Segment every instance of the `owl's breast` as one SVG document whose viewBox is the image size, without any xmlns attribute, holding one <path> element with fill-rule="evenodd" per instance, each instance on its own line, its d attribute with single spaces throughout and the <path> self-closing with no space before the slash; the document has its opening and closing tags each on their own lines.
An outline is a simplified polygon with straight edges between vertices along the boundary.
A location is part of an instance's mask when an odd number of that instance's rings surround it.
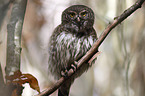
<svg viewBox="0 0 145 96">
<path fill-rule="evenodd" d="M 63 33 L 60 33 L 57 37 L 57 44 L 59 48 L 58 47 L 58 51 L 65 50 L 61 52 L 65 52 L 60 54 L 63 54 L 66 58 L 67 62 L 77 60 L 81 57 L 88 51 L 95 41 L 95 40 L 96 39 L 91 36 L 85 37 L 87 36 L 77 37 L 76 35 L 69 33 L 61 32 Z"/>
<path fill-rule="evenodd" d="M 65 31 L 60 33 L 56 36 L 52 37 L 53 38 L 50 44 L 49 51 L 49 69 L 51 73 L 55 75 L 57 79 L 61 77 L 61 71 L 67 68 L 70 68 L 71 64 L 75 62 L 73 61 L 78 61 L 78 59 L 80 59 L 91 47 L 96 40 L 97 39 L 91 36 L 91 35 L 87 37 L 88 36 L 85 36 L 79 37 L 73 34 L 67 32 L 67 34 Z M 88 69 L 87 68 L 86 66 L 84 70 Z M 57 69 L 59 70 L 56 70 Z"/>
</svg>

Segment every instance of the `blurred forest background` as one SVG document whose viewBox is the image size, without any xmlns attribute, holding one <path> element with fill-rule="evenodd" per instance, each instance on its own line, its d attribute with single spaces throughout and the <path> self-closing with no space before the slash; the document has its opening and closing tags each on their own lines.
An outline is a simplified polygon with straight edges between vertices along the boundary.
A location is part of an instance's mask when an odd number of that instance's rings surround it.
<svg viewBox="0 0 145 96">
<path fill-rule="evenodd" d="M 138 10 L 130 16 L 123 22 L 112 31 L 102 44 L 99 49 L 101 53 L 93 67 L 89 69 L 89 71 L 85 73 L 79 78 L 76 79 L 72 87 L 71 86 L 71 91 L 70 96 L 145 96 L 145 4 Z M 136 0 L 28 0 L 26 12 L 24 22 L 22 36 L 22 43 L 21 66 L 21 71 L 24 73 L 29 73 L 37 78 L 40 86 L 41 91 L 42 91 L 52 85 L 54 81 L 49 75 L 48 77 L 47 69 L 48 61 L 47 63 L 48 58 L 47 47 L 49 39 L 54 28 L 61 23 L 61 14 L 63 10 L 71 5 L 77 4 L 81 4 L 86 5 L 93 9 L 95 14 L 95 24 L 94 26 L 97 32 L 98 36 L 99 36 L 109 23 L 113 21 L 114 17 L 119 15 L 126 9 L 136 2 Z M 9 20 L 11 13 L 12 7 L 12 3 L 8 6 L 4 6 L 10 1 L 8 0 L 0 0 L 0 17 L 0 60 L 4 73 L 6 62 L 6 53 L 7 31 L 7 24 Z M 30 96 L 38 94 L 36 91 L 31 89 L 28 84 L 24 84 L 25 88 L 22 96 Z M 55 93 L 50 96 L 55 96 L 56 91 Z"/>
</svg>

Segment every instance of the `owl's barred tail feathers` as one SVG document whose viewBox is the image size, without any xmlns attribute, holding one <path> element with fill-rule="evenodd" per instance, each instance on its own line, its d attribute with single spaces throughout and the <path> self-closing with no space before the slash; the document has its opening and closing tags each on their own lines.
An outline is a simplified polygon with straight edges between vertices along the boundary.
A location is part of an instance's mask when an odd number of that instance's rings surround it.
<svg viewBox="0 0 145 96">
<path fill-rule="evenodd" d="M 58 96 L 69 96 L 69 92 L 67 91 L 70 89 L 63 89 L 62 91 L 61 87 L 58 91 Z"/>
<path fill-rule="evenodd" d="M 71 85 L 72 82 L 70 81 L 66 81 L 58 90 L 58 96 L 69 96 L 69 93 Z"/>
</svg>

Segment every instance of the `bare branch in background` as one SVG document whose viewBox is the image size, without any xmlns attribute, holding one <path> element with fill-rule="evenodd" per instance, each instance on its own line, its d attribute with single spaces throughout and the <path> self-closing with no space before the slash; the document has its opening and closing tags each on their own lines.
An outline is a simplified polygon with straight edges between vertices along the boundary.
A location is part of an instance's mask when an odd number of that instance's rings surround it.
<svg viewBox="0 0 145 96">
<path fill-rule="evenodd" d="M 0 94 L 3 95 L 4 95 L 3 92 L 5 86 L 3 76 L 1 65 L 1 62 L 0 65 Z"/>
<path fill-rule="evenodd" d="M 7 0 L 8 1 L 6 3 L 3 1 L 7 1 L 6 0 L 1 1 L 3 0 L 1 0 L 0 3 L 0 30 L 3 22 L 3 21 L 8 9 L 9 9 L 9 5 L 12 3 L 13 3 L 14 0 Z"/>
<path fill-rule="evenodd" d="M 122 13 L 120 16 L 116 17 L 114 21 L 108 25 L 106 29 L 104 31 L 100 36 L 96 42 L 94 44 L 90 50 L 77 62 L 77 65 L 78 69 L 86 63 L 84 62 L 90 61 L 88 60 L 92 58 L 90 57 L 94 57 L 92 56 L 95 55 L 99 46 L 101 45 L 104 40 L 108 35 L 111 31 L 113 29 L 118 25 L 129 16 L 135 11 L 139 8 L 141 8 L 141 7 L 145 0 L 138 0 L 136 3 Z M 71 76 L 75 73 L 73 72 L 75 71 L 69 70 L 68 75 L 70 77 L 66 78 L 62 77 L 57 81 L 59 82 L 57 82 L 52 86 L 40 94 L 36 96 L 47 96 L 49 95 L 59 88 L 62 84 L 64 82 L 68 79 L 72 77 Z"/>
<path fill-rule="evenodd" d="M 23 24 L 25 13 L 26 8 L 27 0 L 15 0 L 13 3 L 11 15 L 10 20 L 7 26 L 7 50 L 6 67 L 6 75 L 8 76 L 13 75 L 15 71 L 20 70 L 20 66 L 21 50 L 21 36 Z M 22 92 L 23 88 L 23 87 L 18 84 L 14 84 L 10 83 L 5 84 L 4 82 L 0 82 L 1 83 L 3 84 L 4 88 L 1 90 L 3 90 L 1 94 L 5 94 L 2 96 L 20 96 Z M 12 1 L 14 0 L 10 0 Z M 1 79 L 3 79 L 2 77 Z"/>
<path fill-rule="evenodd" d="M 6 66 L 6 73 L 7 75 L 11 75 L 16 71 L 20 69 L 20 61 L 21 55 L 20 57 L 21 53 L 21 35 L 23 24 L 25 13 L 26 8 L 27 0 L 15 0 L 13 4 L 12 12 L 11 13 L 11 17 L 9 22 L 7 26 L 7 33 L 8 31 L 7 40 L 7 58 L 6 63 L 7 61 Z"/>
</svg>

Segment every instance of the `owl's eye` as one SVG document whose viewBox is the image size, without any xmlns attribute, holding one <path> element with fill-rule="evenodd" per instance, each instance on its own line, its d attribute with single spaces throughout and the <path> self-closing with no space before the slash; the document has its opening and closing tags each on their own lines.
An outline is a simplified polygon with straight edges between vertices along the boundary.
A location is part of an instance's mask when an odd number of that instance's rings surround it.
<svg viewBox="0 0 145 96">
<path fill-rule="evenodd" d="M 74 17 L 75 15 L 75 13 L 70 13 L 70 15 L 69 13 L 70 17 Z"/>
<path fill-rule="evenodd" d="M 87 13 L 86 12 L 82 12 L 81 15 L 81 16 L 85 17 Z"/>
</svg>

